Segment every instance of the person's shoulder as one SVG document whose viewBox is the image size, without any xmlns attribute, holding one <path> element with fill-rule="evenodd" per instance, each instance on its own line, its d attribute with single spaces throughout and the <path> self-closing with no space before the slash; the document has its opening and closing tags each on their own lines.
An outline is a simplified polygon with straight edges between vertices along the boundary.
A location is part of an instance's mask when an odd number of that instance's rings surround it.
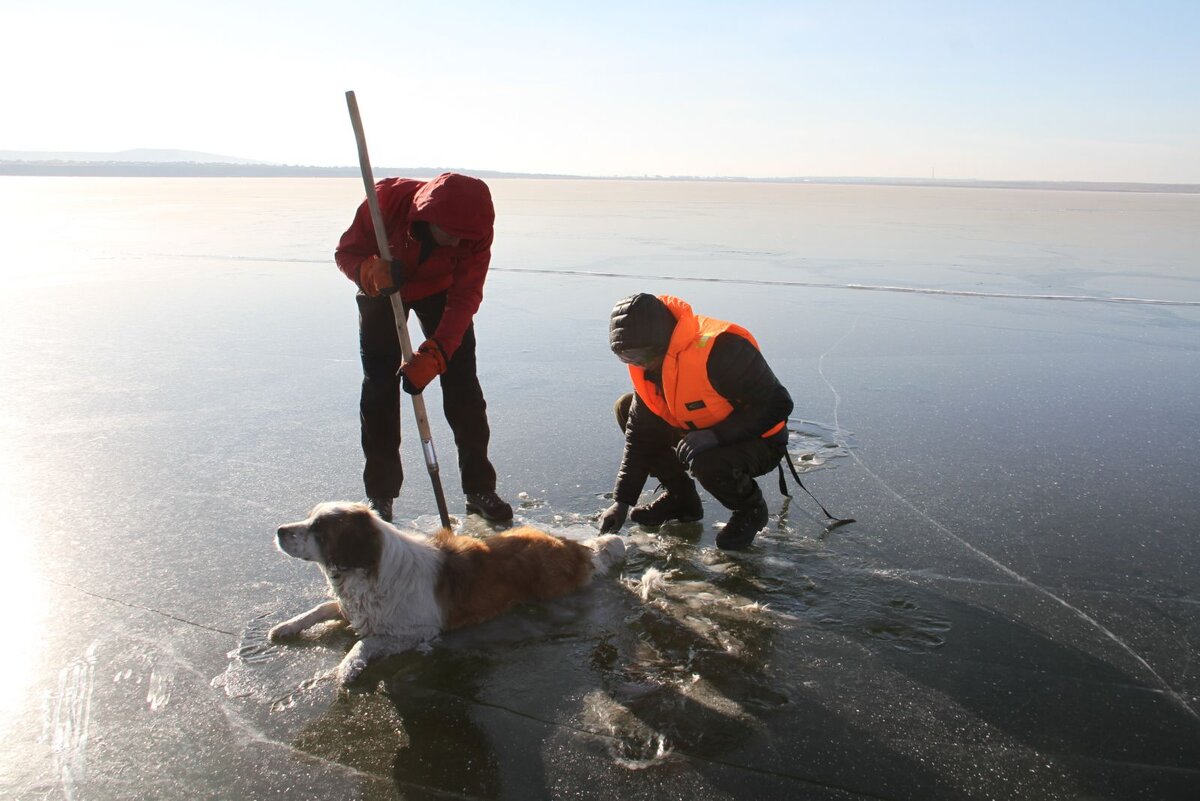
<svg viewBox="0 0 1200 801">
<path fill-rule="evenodd" d="M 741 333 L 734 330 L 726 330 L 721 332 L 714 337 L 712 346 L 715 353 L 717 350 L 726 351 L 740 351 L 748 348 L 758 351 L 752 342 Z"/>
<path fill-rule="evenodd" d="M 421 187 L 425 185 L 426 181 L 411 178 L 399 177 L 388 177 L 377 181 L 376 188 L 380 195 L 412 195 Z"/>
<path fill-rule="evenodd" d="M 713 340 L 709 357 L 707 362 L 709 375 L 740 375 L 752 365 L 761 362 L 762 356 L 755 344 L 735 331 L 724 331 L 717 335 Z"/>
</svg>

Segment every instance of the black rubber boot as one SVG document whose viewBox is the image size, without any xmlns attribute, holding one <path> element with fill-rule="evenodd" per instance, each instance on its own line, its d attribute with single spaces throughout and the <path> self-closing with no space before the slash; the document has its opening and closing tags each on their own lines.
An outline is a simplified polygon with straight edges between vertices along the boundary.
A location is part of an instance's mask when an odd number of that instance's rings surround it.
<svg viewBox="0 0 1200 801">
<path fill-rule="evenodd" d="M 718 534 L 716 540 L 717 547 L 723 550 L 744 550 L 750 546 L 758 532 L 766 526 L 769 516 L 766 502 L 759 493 L 758 502 L 747 508 L 734 511 L 725 527 Z"/>
<path fill-rule="evenodd" d="M 490 522 L 510 522 L 513 518 L 513 508 L 493 491 L 491 492 L 469 493 L 465 496 L 467 514 L 477 514 Z"/>
<path fill-rule="evenodd" d="M 691 522 L 700 520 L 703 516 L 703 507 L 693 480 L 687 475 L 665 487 L 665 491 L 648 504 L 634 507 L 629 516 L 632 521 L 645 527 L 657 527 L 668 521 Z"/>
<path fill-rule="evenodd" d="M 393 519 L 393 498 L 368 498 L 367 505 L 383 520 L 390 523 Z"/>
</svg>

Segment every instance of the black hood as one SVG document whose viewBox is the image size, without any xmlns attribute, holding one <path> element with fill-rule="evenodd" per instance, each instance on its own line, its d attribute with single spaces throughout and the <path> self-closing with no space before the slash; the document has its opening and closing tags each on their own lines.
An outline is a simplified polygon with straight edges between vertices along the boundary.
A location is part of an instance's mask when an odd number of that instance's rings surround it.
<svg viewBox="0 0 1200 801">
<path fill-rule="evenodd" d="M 610 348 L 615 353 L 637 348 L 654 347 L 666 352 L 677 321 L 667 306 L 656 296 L 645 293 L 639 293 L 620 300 L 613 309 L 610 319 Z"/>
</svg>

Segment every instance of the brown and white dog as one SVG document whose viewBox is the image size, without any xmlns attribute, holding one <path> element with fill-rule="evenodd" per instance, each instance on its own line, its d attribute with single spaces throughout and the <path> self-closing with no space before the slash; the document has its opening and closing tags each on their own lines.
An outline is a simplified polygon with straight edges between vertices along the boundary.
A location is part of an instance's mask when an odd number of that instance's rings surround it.
<svg viewBox="0 0 1200 801">
<path fill-rule="evenodd" d="M 287 555 L 319 564 L 335 598 L 272 628 L 267 635 L 272 642 L 293 636 L 320 622 L 344 619 L 361 638 L 340 663 L 336 673 L 343 684 L 354 680 L 373 658 L 407 650 L 445 631 L 475 624 L 499 615 L 518 603 L 559 597 L 575 591 L 624 558 L 625 542 L 613 534 L 581 542 L 555 537 L 526 526 L 481 540 L 441 530 L 432 538 L 400 530 L 378 517 L 365 504 L 337 502 L 316 505 L 307 519 L 278 527 L 277 546 Z"/>
</svg>

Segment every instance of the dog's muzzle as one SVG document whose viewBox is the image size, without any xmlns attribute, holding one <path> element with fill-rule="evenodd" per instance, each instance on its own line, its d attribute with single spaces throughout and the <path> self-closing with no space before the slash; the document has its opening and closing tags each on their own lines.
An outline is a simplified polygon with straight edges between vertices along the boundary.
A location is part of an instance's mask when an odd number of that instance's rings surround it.
<svg viewBox="0 0 1200 801">
<path fill-rule="evenodd" d="M 303 553 L 302 542 L 300 537 L 301 531 L 298 531 L 294 524 L 280 526 L 277 530 L 276 537 L 277 547 L 285 554 L 296 558 L 305 559 L 309 558 Z"/>
</svg>

